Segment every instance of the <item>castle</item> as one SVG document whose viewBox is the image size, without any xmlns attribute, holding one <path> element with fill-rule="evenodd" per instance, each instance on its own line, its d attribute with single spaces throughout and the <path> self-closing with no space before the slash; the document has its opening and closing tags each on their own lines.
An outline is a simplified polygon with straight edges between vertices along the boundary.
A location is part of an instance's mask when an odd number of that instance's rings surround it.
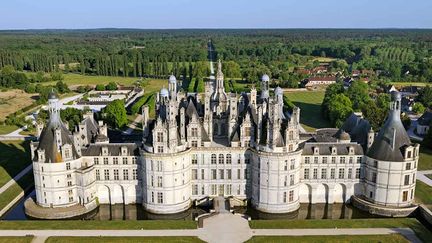
<svg viewBox="0 0 432 243">
<path fill-rule="evenodd" d="M 192 205 L 219 196 L 250 203 L 255 209 L 269 213 L 286 213 L 296 211 L 302 203 L 344 203 L 350 201 L 356 206 L 373 213 L 392 216 L 407 216 L 414 208 L 415 175 L 419 154 L 419 145 L 411 142 L 400 120 L 401 96 L 396 92 L 392 92 L 389 114 L 385 123 L 377 134 L 371 129 L 370 123 L 358 114 L 352 114 L 340 129 L 320 129 L 313 133 L 306 133 L 300 125 L 300 109 L 296 107 L 289 111 L 284 105 L 283 91 L 279 87 L 271 91 L 269 85 L 269 76 L 263 75 L 259 93 L 254 87 L 249 93 L 226 93 L 222 68 L 219 61 L 216 76 L 211 75 L 205 86 L 205 94 L 178 92 L 179 85 L 174 75 L 169 78 L 168 89 L 164 88 L 157 94 L 154 119 L 150 118 L 148 105 L 142 108 L 143 137 L 141 143 L 110 143 L 105 123 L 95 121 L 92 113 L 87 114 L 71 135 L 60 119 L 58 99 L 53 93 L 49 97 L 49 120 L 43 129 L 38 129 L 38 141 L 30 143 L 35 181 L 36 199 L 26 201 L 26 214 L 38 218 L 65 218 L 80 215 L 97 208 L 98 204 L 140 204 L 149 212 L 157 214 L 170 214 L 185 211 Z"/>
</svg>

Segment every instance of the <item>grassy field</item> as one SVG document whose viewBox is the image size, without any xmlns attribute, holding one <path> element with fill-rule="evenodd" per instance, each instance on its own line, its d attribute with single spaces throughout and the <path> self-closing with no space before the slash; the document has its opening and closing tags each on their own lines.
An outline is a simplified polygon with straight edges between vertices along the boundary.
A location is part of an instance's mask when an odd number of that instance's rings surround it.
<svg viewBox="0 0 432 243">
<path fill-rule="evenodd" d="M 411 228 L 417 235 L 421 239 L 426 242 L 432 238 L 432 233 L 416 219 L 412 218 L 375 218 L 373 219 L 346 219 L 324 220 L 253 220 L 249 222 L 250 228 L 263 229 L 302 229 L 309 228 L 307 229 L 320 228 Z"/>
<path fill-rule="evenodd" d="M 413 85 L 411 86 L 425 86 L 429 84 L 430 83 L 420 82 L 392 82 L 391 84 L 395 86 L 396 87 L 409 86 Z"/>
<path fill-rule="evenodd" d="M 139 230 L 143 229 L 147 230 L 160 229 L 196 229 L 197 225 L 195 221 L 189 220 L 136 220 L 103 221 L 91 220 L 83 222 L 82 220 L 53 220 L 51 221 L 26 220 L 22 221 L 0 221 L 0 229 L 6 230 L 9 229 L 36 230 L 34 229 L 50 229 L 54 230 L 61 229 L 72 229 L 95 230 L 107 230 L 111 229 L 122 230 Z"/>
<path fill-rule="evenodd" d="M 30 159 L 29 150 L 29 146 L 28 142 L 20 141 L 5 141 L 0 143 L 0 187 L 6 183 L 28 165 L 31 163 Z"/>
<path fill-rule="evenodd" d="M 34 181 L 33 176 L 33 172 L 31 171 L 28 173 L 23 177 L 2 193 L 0 195 L 0 209 L 2 209 L 5 207 L 22 192 L 28 189 L 29 187 L 33 185 Z"/>
<path fill-rule="evenodd" d="M 300 121 L 304 128 L 308 131 L 313 131 L 318 128 L 331 127 L 330 123 L 321 116 L 321 104 L 324 97 L 324 91 L 298 91 L 294 92 L 289 92 L 285 93 L 288 98 L 297 106 L 301 109 L 300 114 Z"/>
<path fill-rule="evenodd" d="M 18 129 L 18 126 L 12 125 L 0 125 L 0 135 L 8 134 Z"/>
<path fill-rule="evenodd" d="M 104 243 L 108 242 L 123 243 L 138 243 L 142 242 L 163 243 L 196 243 L 203 242 L 199 238 L 195 237 L 189 237 L 185 236 L 179 237 L 105 237 L 50 237 L 44 242 L 49 243 L 86 243 L 84 242 L 93 243 Z"/>
<path fill-rule="evenodd" d="M 432 150 L 429 149 L 424 147 L 425 146 L 421 146 L 420 151 L 418 166 L 418 170 L 432 170 Z"/>
<path fill-rule="evenodd" d="M 32 241 L 33 237 L 29 236 L 25 237 L 6 237 L 0 236 L 0 243 L 30 243 Z"/>
<path fill-rule="evenodd" d="M 12 89 L 13 90 L 9 90 L 2 92 L 0 92 L 0 121 L 4 121 L 8 115 L 13 113 L 27 106 L 36 101 L 36 100 L 38 96 L 37 94 L 30 94 L 26 93 L 22 90 Z"/>
<path fill-rule="evenodd" d="M 415 195 L 415 199 L 417 203 L 425 204 L 431 211 L 432 209 L 432 187 L 431 187 L 424 183 L 419 180 L 416 181 Z"/>
<path fill-rule="evenodd" d="M 137 82 L 138 78 L 132 77 L 123 77 L 107 76 L 85 75 L 70 73 L 66 73 L 68 74 L 63 74 L 64 80 L 65 83 L 70 86 L 87 85 L 91 85 L 102 84 L 106 85 L 110 82 L 115 82 L 121 85 L 132 85 L 136 80 Z M 51 85 L 55 85 L 56 82 L 46 82 L 42 84 Z"/>
<path fill-rule="evenodd" d="M 335 243 L 333 242 L 342 243 L 353 243 L 351 242 L 360 243 L 380 243 L 384 242 L 401 243 L 410 242 L 399 234 L 391 234 L 389 235 L 364 235 L 350 236 L 346 235 L 328 236 L 255 236 L 246 242 L 251 243 L 265 243 L 269 242 L 274 243 L 291 242 L 314 243 Z"/>
<path fill-rule="evenodd" d="M 426 174 L 428 175 L 424 175 L 427 177 L 432 180 L 432 174 Z"/>
</svg>

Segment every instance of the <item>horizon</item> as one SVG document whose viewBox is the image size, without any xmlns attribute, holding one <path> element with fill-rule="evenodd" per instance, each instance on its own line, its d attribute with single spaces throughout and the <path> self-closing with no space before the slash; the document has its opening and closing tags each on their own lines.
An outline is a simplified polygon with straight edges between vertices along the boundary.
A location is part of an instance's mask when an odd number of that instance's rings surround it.
<svg viewBox="0 0 432 243">
<path fill-rule="evenodd" d="M 341 4 L 338 0 L 331 0 L 324 2 L 308 0 L 299 2 L 295 1 L 272 0 L 264 2 L 251 2 L 244 0 L 235 1 L 221 0 L 216 3 L 201 2 L 196 0 L 182 0 L 148 1 L 142 2 L 131 0 L 125 0 L 120 3 L 112 0 L 108 0 L 103 2 L 78 0 L 71 4 L 50 0 L 43 0 L 36 2 L 26 0 L 6 1 L 0 10 L 0 30 L 54 30 L 59 29 L 69 30 L 82 29 L 182 29 L 432 29 L 432 17 L 427 10 L 432 9 L 432 1 L 414 0 L 408 4 L 402 0 L 386 0 L 375 2 L 371 0 L 361 0 Z"/>
</svg>

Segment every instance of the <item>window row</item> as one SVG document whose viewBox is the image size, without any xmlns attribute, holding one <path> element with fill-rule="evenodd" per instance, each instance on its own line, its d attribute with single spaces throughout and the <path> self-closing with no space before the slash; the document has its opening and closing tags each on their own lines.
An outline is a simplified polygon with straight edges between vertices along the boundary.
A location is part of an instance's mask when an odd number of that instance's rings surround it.
<svg viewBox="0 0 432 243">
<path fill-rule="evenodd" d="M 128 164 L 129 162 L 129 158 L 127 157 L 112 157 L 112 164 L 117 165 L 119 164 L 119 159 L 121 159 L 123 165 L 124 164 Z M 95 165 L 99 165 L 102 162 L 105 165 L 111 164 L 109 162 L 109 157 L 103 157 L 101 162 L 100 160 L 100 158 L 96 157 L 94 159 L 94 163 Z M 136 164 L 137 158 L 138 157 L 132 157 L 131 162 L 132 160 L 132 164 Z"/>
<path fill-rule="evenodd" d="M 312 177 L 310 174 L 311 170 L 309 168 L 305 168 L 304 170 L 304 174 L 303 178 L 305 179 L 355 179 L 353 178 L 358 179 L 360 178 L 360 172 L 361 172 L 360 168 L 356 168 L 355 170 L 355 174 L 353 174 L 353 168 L 348 168 L 348 170 L 344 168 L 339 168 L 338 171 L 338 177 L 336 178 L 336 170 L 335 168 L 331 168 L 329 172 L 327 168 L 321 168 L 320 173 L 320 175 L 318 175 L 319 170 L 316 168 L 312 170 Z M 327 173 L 330 172 L 330 174 Z"/>
<path fill-rule="evenodd" d="M 121 179 L 120 178 L 120 173 L 119 175 L 120 170 L 119 169 L 114 169 L 113 172 L 114 173 L 110 173 L 110 170 L 106 169 L 103 170 L 103 177 L 101 176 L 101 172 L 98 168 L 96 171 L 96 180 L 111 180 L 111 178 L 114 180 L 125 180 L 129 180 L 129 171 L 128 169 L 124 169 L 120 171 L 122 171 L 122 175 Z M 138 178 L 137 169 L 133 169 L 132 172 L 132 180 L 137 180 Z M 111 175 L 111 174 L 114 176 L 112 178 Z"/>
<path fill-rule="evenodd" d="M 352 156 L 348 157 L 338 157 L 334 156 L 330 157 L 320 157 L 316 156 L 310 157 L 308 156 L 304 158 L 304 163 L 307 164 L 311 164 L 312 162 L 315 164 L 321 163 L 324 164 L 332 163 L 333 164 L 339 163 L 341 164 L 345 164 L 348 162 L 349 164 L 353 164 L 355 160 L 355 162 L 360 165 L 362 158 L 361 156 L 357 157 Z"/>
<path fill-rule="evenodd" d="M 236 185 L 233 191 L 233 185 L 231 184 L 211 184 L 210 186 L 210 190 L 209 194 L 212 195 L 226 196 L 237 195 L 245 195 L 246 193 L 246 188 L 242 189 L 241 185 Z M 207 195 L 206 190 L 206 185 L 201 185 L 193 184 L 192 187 L 192 195 L 196 196 L 197 195 Z"/>
</svg>

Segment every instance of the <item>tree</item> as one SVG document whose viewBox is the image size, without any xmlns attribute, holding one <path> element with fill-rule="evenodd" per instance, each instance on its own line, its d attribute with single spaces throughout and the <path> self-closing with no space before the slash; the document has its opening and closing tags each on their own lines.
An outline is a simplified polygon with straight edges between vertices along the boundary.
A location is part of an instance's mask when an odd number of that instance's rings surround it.
<svg viewBox="0 0 432 243">
<path fill-rule="evenodd" d="M 114 100 L 105 107 L 102 112 L 102 116 L 106 123 L 110 125 L 111 127 L 116 128 L 120 128 L 124 127 L 127 123 L 128 122 L 126 113 L 125 104 L 123 100 Z"/>
<path fill-rule="evenodd" d="M 429 125 L 430 128 L 427 133 L 424 137 L 422 141 L 422 146 L 424 146 L 430 149 L 432 149 L 432 123 L 430 124 Z"/>
<path fill-rule="evenodd" d="M 111 82 L 109 83 L 105 86 L 105 90 L 117 90 L 117 84 L 115 82 Z"/>
<path fill-rule="evenodd" d="M 412 109 L 414 113 L 415 112 L 417 114 L 422 114 L 424 113 L 426 109 L 423 105 L 422 103 L 418 102 L 417 102 L 413 105 Z"/>
<path fill-rule="evenodd" d="M 383 108 L 378 106 L 377 103 L 370 99 L 367 103 L 363 104 L 363 105 L 362 109 L 361 109 L 364 116 L 369 122 L 374 130 L 376 131 L 380 129 L 384 122 L 386 117 L 387 108 Z"/>
<path fill-rule="evenodd" d="M 96 91 L 104 91 L 105 90 L 105 86 L 102 84 L 97 84 L 95 88 Z"/>
<path fill-rule="evenodd" d="M 51 79 L 54 81 L 60 81 L 64 80 L 63 74 L 60 72 L 54 72 L 50 74 Z"/>
<path fill-rule="evenodd" d="M 59 80 L 56 84 L 56 88 L 59 93 L 65 93 L 70 92 L 69 88 L 68 87 L 64 82 L 60 81 Z"/>
<path fill-rule="evenodd" d="M 328 86 L 325 92 L 325 95 L 321 106 L 322 114 L 326 119 L 330 119 L 329 116 L 329 104 L 332 99 L 338 94 L 340 94 L 344 92 L 344 88 L 342 84 L 340 83 L 336 83 Z"/>
<path fill-rule="evenodd" d="M 353 112 L 352 105 L 352 104 L 349 98 L 343 94 L 337 94 L 330 100 L 329 105 L 329 116 L 330 120 L 333 125 L 333 126 L 338 127 L 342 126 L 342 125 L 348 116 Z"/>
<path fill-rule="evenodd" d="M 235 78 L 240 78 L 241 76 L 240 65 L 234 61 L 228 61 L 223 64 L 223 72 L 226 77 Z"/>
<path fill-rule="evenodd" d="M 432 107 L 432 87 L 428 85 L 427 86 L 423 88 L 423 89 L 419 91 L 418 101 L 420 101 L 423 105 L 428 107 Z"/>
<path fill-rule="evenodd" d="M 369 93 L 369 88 L 367 84 L 363 82 L 359 81 L 354 81 L 348 89 L 347 94 L 353 105 L 353 109 L 356 110 L 360 110 L 362 106 L 370 100 Z"/>
</svg>

